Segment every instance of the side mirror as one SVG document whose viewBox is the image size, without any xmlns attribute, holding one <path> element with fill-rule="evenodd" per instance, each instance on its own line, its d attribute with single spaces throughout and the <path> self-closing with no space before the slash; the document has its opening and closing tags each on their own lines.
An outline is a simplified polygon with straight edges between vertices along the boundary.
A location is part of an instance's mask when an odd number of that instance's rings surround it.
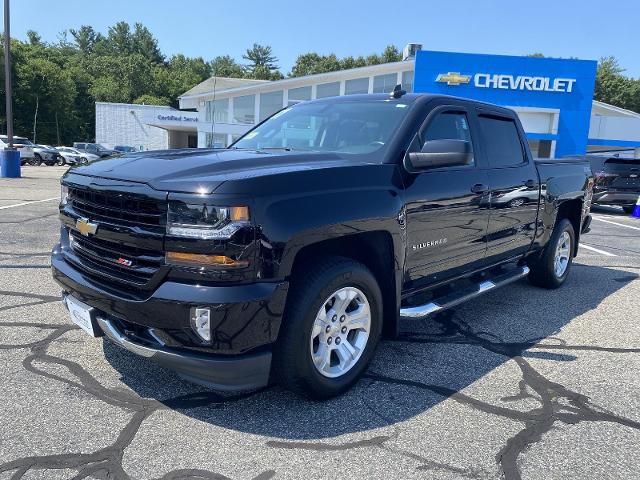
<svg viewBox="0 0 640 480">
<path fill-rule="evenodd" d="M 471 146 L 469 142 L 463 140 L 445 139 L 425 141 L 421 152 L 412 152 L 408 154 L 406 165 L 408 171 L 414 172 L 426 169 L 441 167 L 458 166 L 463 166 L 472 164 L 473 160 L 473 154 Z"/>
</svg>

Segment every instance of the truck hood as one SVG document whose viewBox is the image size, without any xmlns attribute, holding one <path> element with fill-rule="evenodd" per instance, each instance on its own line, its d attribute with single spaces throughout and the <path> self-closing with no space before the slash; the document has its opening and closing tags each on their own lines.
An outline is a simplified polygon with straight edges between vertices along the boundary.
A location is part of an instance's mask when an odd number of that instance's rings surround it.
<svg viewBox="0 0 640 480">
<path fill-rule="evenodd" d="M 192 149 L 192 150 L 147 152 L 94 161 L 88 165 L 74 167 L 70 169 L 74 174 L 147 184 L 156 190 L 189 193 L 213 193 L 224 181 L 279 174 L 296 171 L 330 168 L 341 166 L 352 166 L 358 162 L 351 159 L 346 160 L 337 154 L 316 152 L 284 151 L 222 150 L 217 151 Z"/>
</svg>

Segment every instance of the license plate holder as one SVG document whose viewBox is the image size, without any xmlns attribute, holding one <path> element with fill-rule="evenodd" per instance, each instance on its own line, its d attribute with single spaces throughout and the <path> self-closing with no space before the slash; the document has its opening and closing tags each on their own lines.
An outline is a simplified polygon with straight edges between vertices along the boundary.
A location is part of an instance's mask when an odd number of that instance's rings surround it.
<svg viewBox="0 0 640 480">
<path fill-rule="evenodd" d="M 97 338 L 103 334 L 96 320 L 95 309 L 84 303 L 69 294 L 65 299 L 66 304 L 69 311 L 70 320 L 92 337 Z"/>
</svg>

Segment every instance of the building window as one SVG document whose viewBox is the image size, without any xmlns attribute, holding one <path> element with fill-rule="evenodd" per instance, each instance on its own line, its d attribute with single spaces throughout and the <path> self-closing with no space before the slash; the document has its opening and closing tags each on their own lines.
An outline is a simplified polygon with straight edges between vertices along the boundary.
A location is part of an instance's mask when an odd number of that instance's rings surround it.
<svg viewBox="0 0 640 480">
<path fill-rule="evenodd" d="M 346 80 L 345 85 L 345 95 L 356 94 L 364 94 L 368 93 L 369 83 L 369 78 L 359 78 L 357 79 Z"/>
<path fill-rule="evenodd" d="M 292 105 L 301 101 L 311 100 L 312 95 L 311 86 L 306 86 L 308 87 L 303 87 L 291 89 L 288 90 L 288 105 Z M 339 83 L 338 88 L 339 90 Z"/>
<path fill-rule="evenodd" d="M 275 92 L 261 93 L 260 98 L 260 106 L 259 119 L 261 122 L 278 111 L 283 108 L 283 91 L 279 91 Z"/>
<path fill-rule="evenodd" d="M 210 148 L 226 148 L 227 144 L 227 135 L 225 134 L 206 133 L 205 142 L 205 147 Z"/>
<path fill-rule="evenodd" d="M 406 71 L 402 72 L 402 87 L 406 92 L 411 93 L 413 92 L 414 72 L 413 70 L 409 71 Z"/>
<path fill-rule="evenodd" d="M 207 101 L 206 106 L 206 121 L 211 122 L 213 121 L 223 123 L 229 123 L 229 99 L 227 98 L 219 100 L 211 101 Z"/>
<path fill-rule="evenodd" d="M 397 83 L 397 74 L 394 73 L 390 74 L 374 76 L 373 81 L 373 93 L 388 93 L 392 92 Z"/>
<path fill-rule="evenodd" d="M 317 85 L 316 90 L 316 98 L 322 98 L 334 96 L 340 96 L 340 82 L 332 82 L 330 83 L 326 83 Z"/>
<path fill-rule="evenodd" d="M 233 123 L 244 124 L 251 124 L 255 123 L 255 95 L 249 95 L 245 96 L 241 96 L 233 98 Z"/>
</svg>

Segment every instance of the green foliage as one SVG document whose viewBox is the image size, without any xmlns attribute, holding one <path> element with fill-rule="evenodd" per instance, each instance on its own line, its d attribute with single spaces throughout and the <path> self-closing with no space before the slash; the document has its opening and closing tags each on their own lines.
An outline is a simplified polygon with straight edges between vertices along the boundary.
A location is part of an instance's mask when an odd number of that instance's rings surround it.
<svg viewBox="0 0 640 480">
<path fill-rule="evenodd" d="M 165 97 L 159 97 L 152 95 L 144 94 L 134 100 L 133 103 L 136 104 L 150 105 L 165 106 L 169 105 L 170 103 L 169 99 Z"/>
<path fill-rule="evenodd" d="M 624 75 L 624 70 L 619 64 L 618 60 L 614 57 L 604 57 L 599 62 L 596 78 L 595 99 L 606 103 L 628 109 L 636 112 L 640 112 L 640 79 L 633 79 Z"/>
<path fill-rule="evenodd" d="M 246 50 L 246 54 L 242 58 L 251 62 L 245 68 L 245 77 L 263 80 L 278 80 L 285 77 L 279 72 L 277 64 L 278 60 L 272 53 L 272 48 L 269 46 L 264 46 L 254 43 L 252 48 Z"/>
<path fill-rule="evenodd" d="M 291 77 L 296 77 L 308 75 L 348 69 L 372 65 L 401 61 L 402 55 L 398 48 L 392 45 L 388 45 L 384 50 L 381 55 L 373 54 L 363 57 L 355 57 L 350 56 L 340 59 L 334 54 L 322 55 L 312 52 L 300 55 L 297 59 L 290 74 Z"/>
</svg>

